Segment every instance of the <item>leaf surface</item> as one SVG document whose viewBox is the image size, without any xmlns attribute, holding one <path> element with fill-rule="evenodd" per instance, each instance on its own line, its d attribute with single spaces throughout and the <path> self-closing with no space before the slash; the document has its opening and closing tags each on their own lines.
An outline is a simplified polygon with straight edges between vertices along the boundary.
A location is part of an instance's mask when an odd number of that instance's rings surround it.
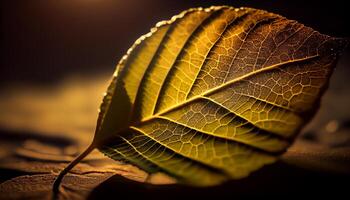
<svg viewBox="0 0 350 200">
<path fill-rule="evenodd" d="M 181 182 L 193 185 L 214 185 L 230 179 L 240 179 L 267 164 L 274 162 L 281 153 L 285 151 L 301 128 L 314 114 L 319 104 L 320 97 L 325 89 L 339 53 L 343 49 L 346 42 L 341 39 L 329 37 L 299 23 L 265 11 L 248 8 L 221 7 L 201 8 L 185 11 L 169 20 L 161 22 L 147 34 L 138 39 L 119 63 L 113 78 L 101 106 L 94 142 L 101 151 L 113 159 L 129 162 L 151 173 L 160 171 L 165 172 L 176 178 Z"/>
</svg>

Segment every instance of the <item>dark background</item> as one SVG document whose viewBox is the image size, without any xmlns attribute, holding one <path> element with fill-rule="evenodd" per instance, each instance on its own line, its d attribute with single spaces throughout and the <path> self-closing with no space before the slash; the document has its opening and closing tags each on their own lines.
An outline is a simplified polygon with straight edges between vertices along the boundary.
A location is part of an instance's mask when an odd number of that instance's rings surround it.
<svg viewBox="0 0 350 200">
<path fill-rule="evenodd" d="M 193 7 L 207 7 L 211 5 L 230 5 L 236 7 L 245 6 L 263 9 L 280 14 L 290 19 L 294 19 L 321 32 L 332 36 L 349 37 L 348 21 L 350 14 L 344 0 L 323 1 L 319 0 L 246 0 L 219 1 L 161 0 L 59 0 L 2 0 L 1 5 L 1 52 L 0 87 L 11 82 L 32 82 L 40 84 L 52 83 L 71 73 L 78 74 L 86 74 L 98 72 L 112 73 L 116 64 L 124 53 L 141 34 L 146 34 L 153 25 L 160 20 L 167 19 L 183 10 Z"/>
</svg>

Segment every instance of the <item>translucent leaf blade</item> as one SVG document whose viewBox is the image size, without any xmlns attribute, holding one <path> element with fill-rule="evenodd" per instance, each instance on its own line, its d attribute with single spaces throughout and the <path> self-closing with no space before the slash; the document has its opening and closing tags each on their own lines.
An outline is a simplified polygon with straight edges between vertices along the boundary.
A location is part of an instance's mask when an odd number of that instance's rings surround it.
<svg viewBox="0 0 350 200">
<path fill-rule="evenodd" d="M 173 176 L 182 182 L 194 185 L 214 185 L 230 179 L 240 179 L 267 164 L 274 162 L 281 153 L 285 151 L 301 128 L 315 113 L 332 71 L 336 64 L 337 57 L 348 41 L 324 35 L 297 22 L 272 13 L 256 9 L 221 6 L 204 9 L 200 8 L 185 11 L 169 20 L 161 22 L 147 34 L 138 39 L 117 66 L 116 73 L 102 104 L 94 141 L 102 152 L 114 159 L 132 163 L 151 173 L 161 171 Z"/>
</svg>

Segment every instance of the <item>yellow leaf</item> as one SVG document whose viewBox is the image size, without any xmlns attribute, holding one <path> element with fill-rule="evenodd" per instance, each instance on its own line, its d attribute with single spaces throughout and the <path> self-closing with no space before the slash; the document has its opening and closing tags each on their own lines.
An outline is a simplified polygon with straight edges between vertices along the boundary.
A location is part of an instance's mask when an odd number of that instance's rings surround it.
<svg viewBox="0 0 350 200">
<path fill-rule="evenodd" d="M 112 81 L 102 103 L 94 141 L 89 149 L 97 148 L 111 158 L 131 163 L 151 173 L 164 172 L 176 178 L 179 182 L 199 186 L 215 185 L 230 179 L 239 179 L 260 168 L 275 161 L 281 153 L 285 151 L 301 128 L 315 113 L 339 54 L 348 41 L 342 39 L 329 37 L 299 23 L 265 11 L 249 8 L 236 8 L 221 6 L 217 7 L 191 9 L 175 16 L 170 20 L 161 22 L 147 34 L 138 39 L 119 63 Z"/>
</svg>

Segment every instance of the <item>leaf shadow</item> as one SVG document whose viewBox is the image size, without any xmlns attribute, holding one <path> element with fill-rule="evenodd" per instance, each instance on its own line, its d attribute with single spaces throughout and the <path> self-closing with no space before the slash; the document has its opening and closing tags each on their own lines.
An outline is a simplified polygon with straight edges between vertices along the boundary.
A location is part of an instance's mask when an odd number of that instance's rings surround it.
<svg viewBox="0 0 350 200">
<path fill-rule="evenodd" d="M 106 199 L 115 196 L 122 196 L 131 199 L 141 198 L 146 199 L 185 199 L 194 198 L 198 199 L 203 198 L 207 199 L 216 198 L 241 198 L 267 196 L 275 197 L 279 197 L 283 196 L 288 198 L 293 197 L 303 197 L 307 196 L 318 197 L 345 195 L 347 193 L 346 182 L 350 176 L 340 174 L 319 172 L 296 167 L 280 161 L 277 163 L 267 166 L 260 170 L 243 179 L 230 181 L 221 185 L 217 186 L 201 188 L 187 186 L 179 184 L 169 185 L 154 185 L 132 181 L 119 175 L 115 175 L 105 181 L 95 188 L 90 194 L 88 199 L 92 200 L 97 199 Z"/>
</svg>

